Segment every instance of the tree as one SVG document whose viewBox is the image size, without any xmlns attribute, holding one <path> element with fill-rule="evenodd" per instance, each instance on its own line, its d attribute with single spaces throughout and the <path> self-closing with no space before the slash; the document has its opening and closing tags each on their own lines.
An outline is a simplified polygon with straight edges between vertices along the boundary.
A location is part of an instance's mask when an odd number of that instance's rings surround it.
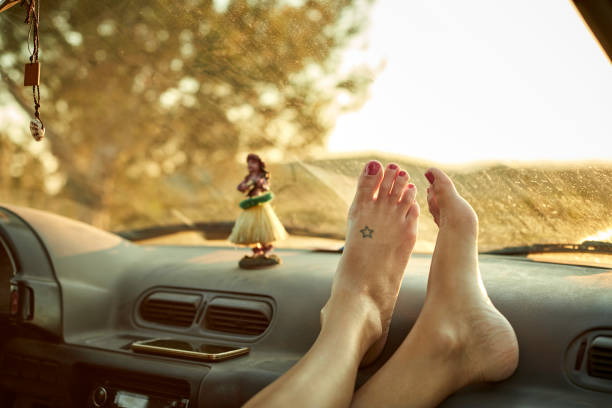
<svg viewBox="0 0 612 408">
<path fill-rule="evenodd" d="M 280 0 L 232 0 L 224 10 L 220 3 L 209 0 L 120 2 L 85 0 L 63 0 L 55 2 L 41 2 L 42 117 L 47 128 L 52 152 L 58 159 L 66 180 L 60 195 L 77 201 L 94 210 L 93 223 L 105 228 L 134 224 L 134 205 L 149 205 L 167 209 L 172 203 L 172 175 L 180 175 L 196 186 L 206 177 L 225 177 L 227 164 L 246 151 L 305 152 L 322 144 L 338 113 L 338 94 L 351 95 L 353 107 L 364 100 L 371 76 L 367 68 L 339 74 L 340 52 L 363 26 L 369 0 L 354 3 L 348 0 L 306 1 L 296 6 Z M 24 106 L 31 106 L 31 89 L 20 87 L 27 28 L 21 21 L 23 8 L 15 7 L 0 16 L 1 42 L 4 58 L 0 73 L 12 94 Z"/>
</svg>

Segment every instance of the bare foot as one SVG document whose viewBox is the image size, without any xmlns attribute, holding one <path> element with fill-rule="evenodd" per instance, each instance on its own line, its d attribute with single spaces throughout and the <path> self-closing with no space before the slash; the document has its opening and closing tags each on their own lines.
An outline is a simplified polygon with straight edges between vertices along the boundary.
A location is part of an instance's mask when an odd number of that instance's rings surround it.
<svg viewBox="0 0 612 408">
<path fill-rule="evenodd" d="M 321 317 L 323 325 L 335 315 L 334 310 L 346 309 L 346 305 L 359 305 L 359 313 L 364 313 L 368 316 L 369 324 L 363 340 L 365 354 L 362 364 L 368 364 L 376 359 L 384 347 L 389 329 L 389 325 L 403 275 L 416 239 L 419 208 L 415 200 L 416 192 L 415 186 L 409 183 L 409 175 L 394 164 L 389 164 L 384 172 L 379 162 L 373 161 L 367 164 L 359 179 L 356 195 L 349 211 L 345 248 L 335 275 L 330 299 L 321 312 Z"/>
<path fill-rule="evenodd" d="M 482 280 L 478 265 L 477 237 L 478 233 L 478 219 L 473 209 L 457 192 L 450 178 L 439 169 L 432 168 L 427 171 L 426 176 L 431 184 L 427 195 L 429 209 L 439 227 L 439 232 L 432 261 L 425 304 L 413 331 L 420 330 L 434 338 L 436 333 L 443 333 L 438 338 L 442 349 L 451 350 L 460 370 L 461 386 L 478 381 L 500 381 L 510 376 L 516 369 L 518 362 L 518 343 L 513 329 L 508 321 L 494 306 L 488 296 Z"/>
<path fill-rule="evenodd" d="M 505 379 L 513 373 L 518 363 L 518 346 L 515 334 L 510 324 L 493 305 L 487 295 L 478 269 L 477 246 L 478 219 L 470 205 L 459 195 L 450 179 L 439 169 L 431 169 L 425 174 L 431 184 L 428 190 L 428 207 L 440 229 L 432 259 L 425 303 L 415 324 L 406 338 L 389 360 L 357 391 L 352 402 L 352 407 L 414 407 L 423 408 L 437 406 L 449 395 L 468 384 L 483 381 L 497 381 Z"/>
</svg>

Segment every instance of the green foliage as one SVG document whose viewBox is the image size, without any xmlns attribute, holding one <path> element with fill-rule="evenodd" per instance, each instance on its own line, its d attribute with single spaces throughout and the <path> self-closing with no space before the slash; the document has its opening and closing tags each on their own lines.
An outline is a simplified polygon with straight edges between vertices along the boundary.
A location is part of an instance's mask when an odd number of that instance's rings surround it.
<svg viewBox="0 0 612 408">
<path fill-rule="evenodd" d="M 210 0 L 171 2 L 164 0 L 136 1 L 61 0 L 41 3 L 41 114 L 45 123 L 52 153 L 57 157 L 67 183 L 59 194 L 94 209 L 99 215 L 91 221 L 102 227 L 128 224 L 138 210 L 147 214 L 172 207 L 182 196 L 173 194 L 177 177 L 190 188 L 201 187 L 203 173 L 209 178 L 223 177 L 229 164 L 246 151 L 268 152 L 276 157 L 297 152 L 304 157 L 313 148 L 322 146 L 339 110 L 336 100 L 339 94 L 349 92 L 355 106 L 365 98 L 371 73 L 360 71 L 339 73 L 340 52 L 363 24 L 369 3 L 345 0 L 305 1 L 298 6 L 288 5 L 286 1 L 231 0 L 225 10 Z M 20 86 L 28 28 L 22 22 L 23 7 L 15 7 L 0 16 L 0 29 L 3 60 L 0 64 L 1 80 L 23 107 L 31 106 L 31 90 Z"/>
<path fill-rule="evenodd" d="M 0 170 L 0 182 L 1 190 L 0 197 L 15 199 L 23 195 L 18 192 L 33 191 L 38 190 L 44 183 L 44 167 L 40 160 L 29 151 L 25 146 L 18 144 L 5 133 L 0 131 Z"/>
</svg>

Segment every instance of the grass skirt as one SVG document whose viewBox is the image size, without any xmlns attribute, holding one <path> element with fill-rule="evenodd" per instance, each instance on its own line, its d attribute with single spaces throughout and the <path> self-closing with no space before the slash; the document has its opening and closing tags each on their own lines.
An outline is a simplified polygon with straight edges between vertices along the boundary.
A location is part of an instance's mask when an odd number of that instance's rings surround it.
<svg viewBox="0 0 612 408">
<path fill-rule="evenodd" d="M 236 221 L 231 234 L 228 239 L 232 243 L 240 245 L 250 245 L 259 243 L 266 244 L 282 240 L 287 238 L 287 232 L 273 210 L 269 202 L 266 202 L 246 209 L 242 212 Z"/>
</svg>

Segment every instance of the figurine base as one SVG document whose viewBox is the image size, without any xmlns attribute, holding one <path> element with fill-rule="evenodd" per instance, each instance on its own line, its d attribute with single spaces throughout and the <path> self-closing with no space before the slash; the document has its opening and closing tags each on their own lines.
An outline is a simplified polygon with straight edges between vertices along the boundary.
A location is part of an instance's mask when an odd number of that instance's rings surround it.
<svg viewBox="0 0 612 408">
<path fill-rule="evenodd" d="M 273 254 L 270 255 L 262 256 L 244 256 L 239 262 L 239 267 L 243 269 L 257 269 L 269 267 L 281 264 L 281 259 L 277 256 Z"/>
</svg>

